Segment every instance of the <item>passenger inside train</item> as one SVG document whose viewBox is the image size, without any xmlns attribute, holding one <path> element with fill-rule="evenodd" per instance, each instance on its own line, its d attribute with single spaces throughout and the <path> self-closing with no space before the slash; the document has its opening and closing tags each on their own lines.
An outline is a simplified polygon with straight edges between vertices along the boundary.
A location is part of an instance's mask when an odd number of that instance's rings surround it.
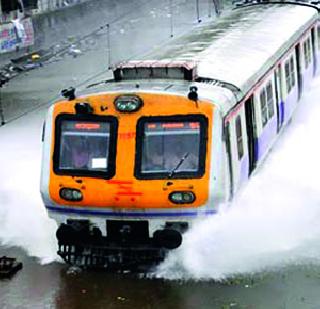
<svg viewBox="0 0 320 309">
<path fill-rule="evenodd" d="M 154 130 L 146 130 L 144 138 L 142 164 L 142 173 L 154 173 L 161 172 L 169 174 L 177 172 L 195 172 L 198 170 L 199 162 L 199 128 L 194 128 L 190 129 L 188 123 L 183 123 L 179 124 L 182 128 L 178 128 L 178 124 L 168 124 L 163 123 L 157 125 L 163 128 L 160 130 L 149 126 L 149 129 L 153 128 Z M 173 126 L 172 129 L 169 125 Z"/>
<path fill-rule="evenodd" d="M 60 169 L 75 170 L 82 170 L 86 171 L 95 170 L 101 170 L 105 171 L 107 168 L 109 144 L 109 128 L 104 128 L 105 124 L 94 123 L 81 123 L 72 121 L 64 120 L 61 128 L 60 143 L 59 166 Z"/>
<path fill-rule="evenodd" d="M 86 140 L 82 137 L 78 138 L 80 139 L 75 140 L 72 146 L 71 152 L 72 154 L 72 164 L 74 168 L 79 169 L 88 168 L 91 160 L 90 159 L 89 148 Z"/>
</svg>

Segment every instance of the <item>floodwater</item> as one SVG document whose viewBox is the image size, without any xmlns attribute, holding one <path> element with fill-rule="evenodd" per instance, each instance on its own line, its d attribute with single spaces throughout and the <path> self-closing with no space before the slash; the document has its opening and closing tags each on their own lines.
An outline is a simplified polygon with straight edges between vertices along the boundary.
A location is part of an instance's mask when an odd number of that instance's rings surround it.
<svg viewBox="0 0 320 309">
<path fill-rule="evenodd" d="M 16 249 L 12 253 L 19 254 L 24 264 L 24 268 L 9 281 L 0 281 L 0 308 L 166 308 L 192 309 L 197 308 L 217 308 L 221 309 L 230 308 L 294 308 L 319 308 L 319 273 L 315 273 L 313 268 L 283 270 L 276 273 L 269 273 L 257 276 L 244 277 L 236 280 L 219 283 L 212 281 L 171 281 L 160 279 L 147 279 L 129 275 L 88 272 L 77 273 L 68 271 L 68 267 L 55 263 L 43 266 L 39 265 L 34 259 L 21 255 Z"/>
<path fill-rule="evenodd" d="M 15 256 L 24 264 L 24 268 L 10 279 L 0 281 L 0 308 L 193 308 L 259 308 L 263 309 L 276 308 L 320 308 L 320 269 L 319 258 L 320 224 L 320 196 L 318 187 L 320 147 L 318 139 L 320 112 L 320 78 L 315 79 L 311 88 L 305 94 L 291 124 L 283 133 L 261 168 L 252 178 L 231 206 L 226 206 L 220 214 L 201 222 L 185 236 L 183 246 L 170 254 L 166 261 L 153 273 L 148 275 L 118 274 L 78 270 L 65 265 L 56 257 L 55 223 L 47 217 L 40 198 L 39 185 L 41 158 L 41 136 L 42 124 L 50 98 L 54 97 L 62 88 L 80 84 L 91 74 L 98 71 L 99 63 L 93 56 L 103 50 L 96 50 L 76 58 L 67 56 L 59 61 L 15 78 L 2 91 L 6 119 L 10 121 L 0 129 L 0 255 Z M 38 106 L 36 110 L 26 113 Z"/>
</svg>

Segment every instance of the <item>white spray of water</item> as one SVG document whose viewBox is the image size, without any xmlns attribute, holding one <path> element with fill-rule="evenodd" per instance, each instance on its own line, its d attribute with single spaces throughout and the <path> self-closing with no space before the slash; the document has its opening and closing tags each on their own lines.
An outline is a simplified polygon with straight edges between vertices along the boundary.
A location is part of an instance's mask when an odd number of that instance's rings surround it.
<svg viewBox="0 0 320 309">
<path fill-rule="evenodd" d="M 0 177 L 0 243 L 9 246 L 18 246 L 26 250 L 28 254 L 39 258 L 42 263 L 52 262 L 56 257 L 56 242 L 54 232 L 56 228 L 55 223 L 48 218 L 40 198 L 39 185 L 41 161 L 41 135 L 42 121 L 44 116 L 42 112 L 37 114 L 35 113 L 16 122 L 6 125 L 0 129 L 0 160 L 1 164 Z"/>
<path fill-rule="evenodd" d="M 181 248 L 170 254 L 164 263 L 157 270 L 157 276 L 172 279 L 184 278 L 211 279 L 219 280 L 238 275 L 277 269 L 288 265 L 297 264 L 318 263 L 320 259 L 320 190 L 319 186 L 320 168 L 320 144 L 319 140 L 320 124 L 320 77 L 313 81 L 312 88 L 304 96 L 292 122 L 285 130 L 259 171 L 255 174 L 230 207 L 226 206 L 219 214 L 196 224 L 194 228 L 185 235 L 184 243 Z"/>
</svg>

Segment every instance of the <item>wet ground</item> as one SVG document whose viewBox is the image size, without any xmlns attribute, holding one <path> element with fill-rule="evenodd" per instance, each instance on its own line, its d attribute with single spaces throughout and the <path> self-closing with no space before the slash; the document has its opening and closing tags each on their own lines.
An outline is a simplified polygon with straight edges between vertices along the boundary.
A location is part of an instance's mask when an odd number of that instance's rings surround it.
<svg viewBox="0 0 320 309">
<path fill-rule="evenodd" d="M 258 308 L 288 308 L 292 309 L 307 308 L 313 309 L 320 308 L 319 290 L 320 286 L 320 271 L 311 267 L 301 268 L 293 268 L 276 272 L 243 277 L 218 283 L 213 281 L 171 281 L 160 279 L 151 279 L 145 278 L 140 275 L 124 274 L 112 274 L 89 271 L 79 272 L 63 264 L 55 263 L 40 266 L 36 258 L 27 257 L 20 249 L 2 247 L 1 252 L 18 257 L 24 264 L 24 268 L 10 279 L 0 281 L 0 308 L 173 308 L 184 308 L 188 309 L 199 308 L 245 308 L 249 309 Z"/>
<path fill-rule="evenodd" d="M 55 224 L 47 218 L 39 194 L 39 183 L 41 152 L 41 129 L 46 110 L 52 100 L 58 96 L 61 89 L 71 86 L 82 86 L 87 79 L 92 76 L 92 81 L 111 76 L 105 69 L 107 65 L 106 41 L 97 41 L 95 47 L 78 56 L 67 55 L 58 61 L 47 65 L 42 68 L 22 74 L 11 81 L 1 90 L 6 125 L 0 128 L 0 256 L 4 255 L 17 257 L 25 267 L 10 279 L 0 280 L 0 308 L 191 308 L 219 308 L 223 309 L 240 308 L 288 308 L 292 309 L 307 308 L 313 309 L 320 308 L 320 264 L 302 263 L 295 251 L 290 251 L 289 244 L 283 251 L 270 246 L 266 234 L 259 234 L 259 226 L 255 227 L 258 242 L 265 244 L 265 254 L 257 255 L 254 262 L 249 257 L 255 256 L 256 252 L 249 246 L 244 249 L 252 250 L 247 256 L 239 254 L 243 247 L 236 231 L 231 236 L 234 242 L 229 241 L 229 248 L 221 248 L 226 264 L 236 265 L 229 273 L 232 278 L 223 280 L 218 276 L 209 275 L 206 280 L 185 280 L 188 276 L 181 276 L 181 280 L 170 280 L 135 274 L 114 274 L 74 269 L 58 261 L 56 254 L 56 245 L 54 236 Z M 167 28 L 155 34 L 150 32 L 143 45 L 131 43 L 143 37 L 143 30 L 152 22 L 145 16 L 141 17 L 136 11 L 126 20 L 119 21 L 111 34 L 112 39 L 119 50 L 128 50 L 127 57 L 143 53 L 154 46 L 155 42 L 164 42 L 170 33 L 170 24 L 167 16 L 162 8 L 157 10 L 151 0 L 148 10 L 153 21 L 158 21 L 153 27 L 159 27 L 167 17 Z M 193 6 L 175 31 L 184 31 L 198 21 Z M 298 234 L 313 226 L 306 224 L 302 213 L 298 212 L 297 217 L 302 222 L 294 226 L 294 231 Z M 269 254 L 268 245 L 279 259 L 269 267 L 267 262 Z M 315 250 L 314 254 L 319 256 L 318 242 L 307 243 L 307 250 L 298 249 L 307 253 L 310 248 Z M 206 262 L 208 275 L 212 273 L 216 265 L 207 261 L 214 260 L 208 254 Z M 181 9 L 186 3 L 181 0 L 181 6 L 176 8 L 176 16 L 182 17 Z M 280 227 L 270 224 L 271 228 L 278 231 L 279 236 L 286 233 Z M 280 218 L 281 224 L 286 225 L 285 217 L 290 215 L 284 212 Z M 243 236 L 246 245 L 252 241 L 250 234 Z M 282 258 L 286 249 L 289 253 L 284 264 Z M 262 212 L 262 216 L 268 223 L 268 212 Z M 252 223 L 248 222 L 239 227 L 243 230 Z M 295 234 L 289 229 L 291 238 L 296 242 Z M 192 252 L 193 259 L 198 259 L 197 252 Z M 315 228 L 319 214 L 315 211 Z M 277 233 L 270 242 L 277 242 Z M 306 189 L 303 194 L 310 195 L 311 191 Z M 317 174 L 318 167 L 314 165 L 314 174 Z M 218 239 L 218 235 L 212 238 L 213 242 Z M 267 185 L 272 189 L 271 179 Z M 287 184 L 288 196 L 291 187 Z M 239 265 L 233 262 L 240 259 Z M 254 196 L 254 190 L 248 192 Z M 259 267 L 250 267 L 254 263 Z M 319 93 L 315 92 L 313 99 Z M 231 223 L 228 229 L 232 231 Z"/>
</svg>

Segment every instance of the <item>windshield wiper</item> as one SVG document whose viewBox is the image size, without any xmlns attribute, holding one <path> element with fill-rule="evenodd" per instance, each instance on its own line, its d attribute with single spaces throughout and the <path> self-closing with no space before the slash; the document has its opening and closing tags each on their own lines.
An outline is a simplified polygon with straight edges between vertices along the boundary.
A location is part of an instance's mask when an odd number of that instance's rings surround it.
<svg viewBox="0 0 320 309">
<path fill-rule="evenodd" d="M 182 157 L 178 163 L 168 174 L 168 178 L 171 178 L 183 163 L 188 156 L 189 156 L 189 152 L 186 152 Z"/>
</svg>

